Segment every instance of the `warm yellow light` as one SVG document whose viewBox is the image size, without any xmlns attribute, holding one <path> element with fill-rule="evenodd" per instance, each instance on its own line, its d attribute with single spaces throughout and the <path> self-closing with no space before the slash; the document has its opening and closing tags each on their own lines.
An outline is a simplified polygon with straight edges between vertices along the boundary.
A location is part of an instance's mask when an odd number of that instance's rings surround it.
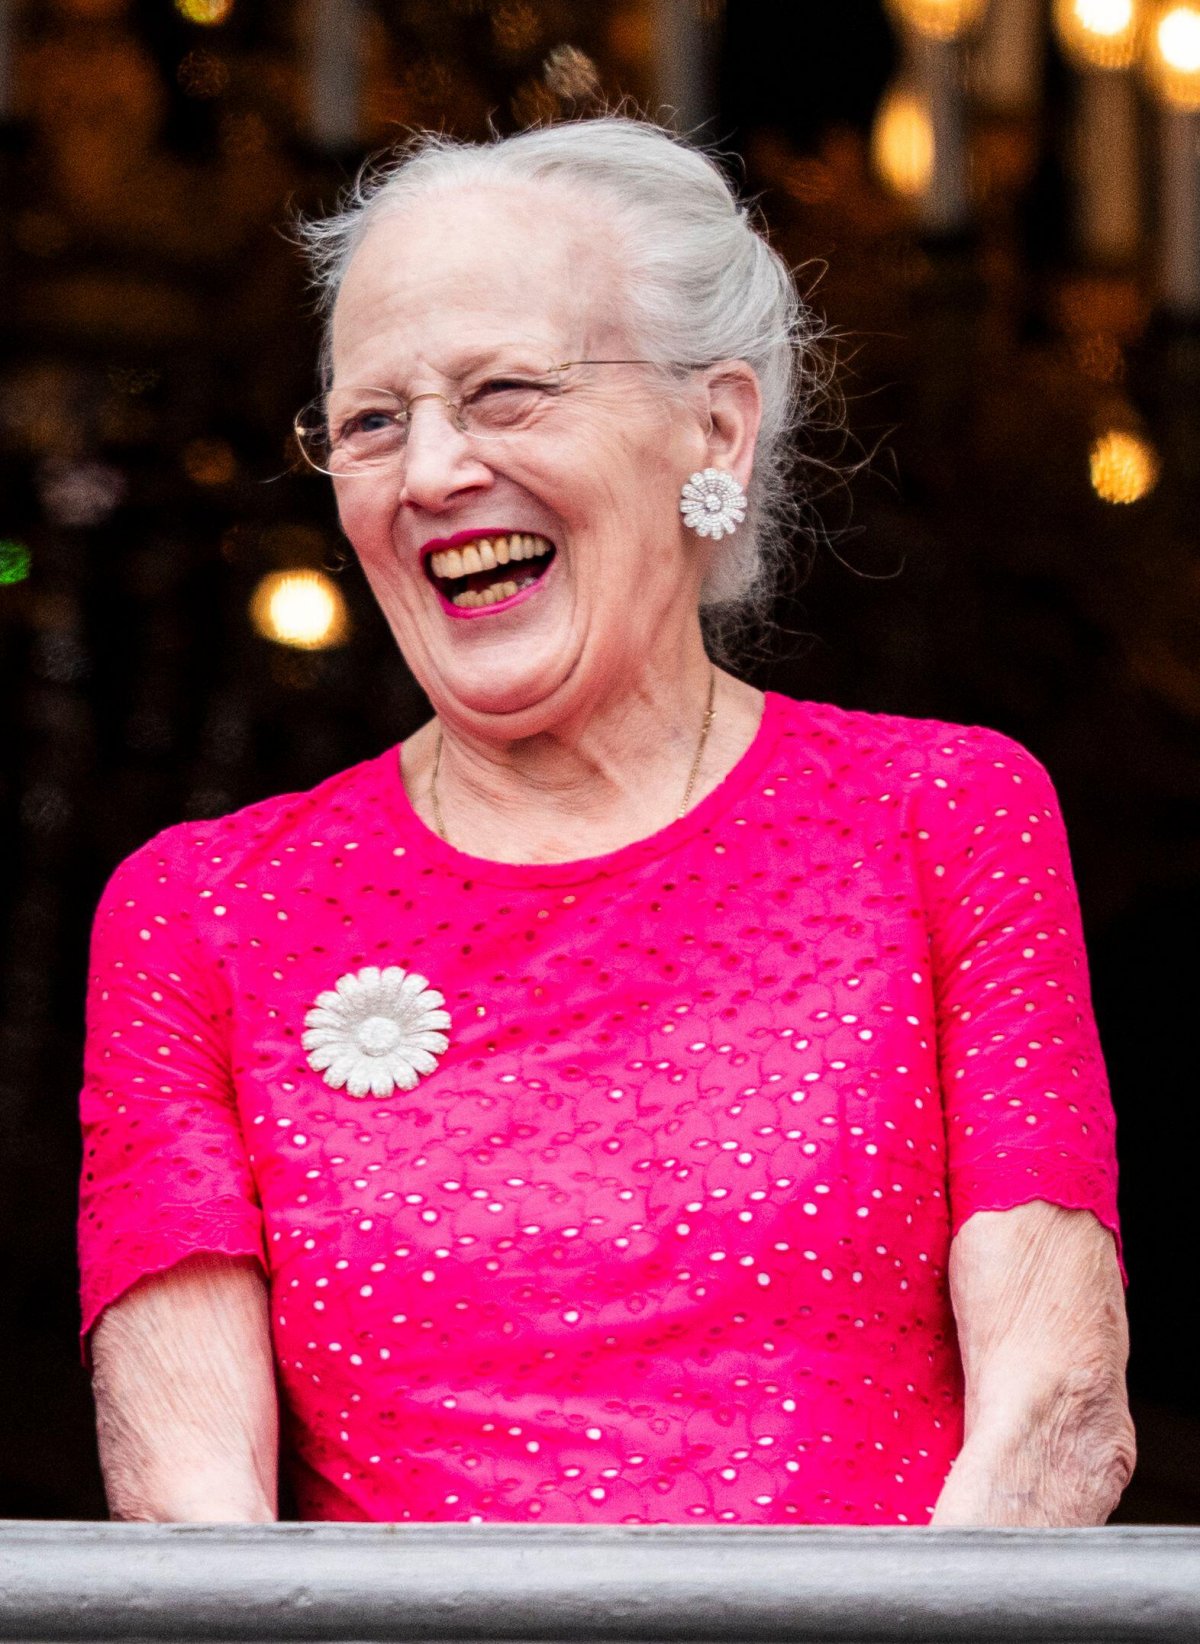
<svg viewBox="0 0 1200 1644">
<path fill-rule="evenodd" d="M 259 633 L 278 644 L 305 650 L 326 649 L 343 643 L 348 630 L 348 615 L 341 591 L 330 577 L 317 570 L 294 570 L 268 574 L 260 580 L 251 601 L 251 618 Z"/>
<path fill-rule="evenodd" d="M 901 22 L 927 38 L 945 41 L 957 39 L 971 30 L 982 18 L 989 0 L 887 0 L 888 7 Z"/>
<path fill-rule="evenodd" d="M 1132 0 L 1071 0 L 1072 6 L 1081 26 L 1086 32 L 1110 38 L 1118 36 L 1128 31 L 1134 21 L 1134 8 Z"/>
<path fill-rule="evenodd" d="M 1161 8 L 1151 34 L 1147 65 L 1149 75 L 1165 102 L 1180 109 L 1200 110 L 1200 5 L 1194 0 L 1182 0 L 1182 3 L 1168 4 Z"/>
<path fill-rule="evenodd" d="M 1156 29 L 1156 43 L 1165 64 L 1176 71 L 1192 74 L 1200 72 L 1200 11 L 1189 5 L 1180 5 L 1171 8 L 1160 20 Z"/>
<path fill-rule="evenodd" d="M 232 12 L 234 0 L 175 0 L 175 7 L 178 13 L 188 21 L 203 26 L 214 26 L 224 23 Z"/>
<path fill-rule="evenodd" d="M 928 111 L 916 94 L 907 88 L 896 88 L 886 92 L 877 110 L 871 138 L 872 161 L 877 175 L 890 191 L 906 199 L 916 199 L 922 196 L 929 184 L 934 162 L 934 142 L 932 124 Z"/>
<path fill-rule="evenodd" d="M 1130 67 L 1136 59 L 1142 30 L 1143 7 L 1139 0 L 1055 0 L 1054 17 L 1057 35 L 1067 54 L 1081 66 L 1104 69 L 1122 69 Z"/>
<path fill-rule="evenodd" d="M 1159 460 L 1152 446 L 1138 435 L 1122 430 L 1109 430 L 1096 439 L 1089 452 L 1090 481 L 1093 489 L 1101 500 L 1114 504 L 1128 504 L 1140 500 L 1153 489 L 1159 476 Z"/>
</svg>

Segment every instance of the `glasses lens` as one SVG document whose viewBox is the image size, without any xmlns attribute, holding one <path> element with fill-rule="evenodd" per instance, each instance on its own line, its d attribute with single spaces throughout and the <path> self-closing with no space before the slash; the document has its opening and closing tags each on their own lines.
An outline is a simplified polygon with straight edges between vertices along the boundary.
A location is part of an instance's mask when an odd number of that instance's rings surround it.
<svg viewBox="0 0 1200 1644">
<path fill-rule="evenodd" d="M 316 469 L 335 476 L 352 475 L 390 462 L 403 452 L 407 440 L 410 411 L 405 401 L 389 391 L 368 388 L 336 391 L 327 399 L 314 399 L 297 417 L 293 428 L 305 459 Z M 511 370 L 497 370 L 466 388 L 460 401 L 442 401 L 456 428 L 477 437 L 501 437 L 534 427 L 563 393 L 564 368 L 530 369 L 525 366 Z M 442 396 L 418 395 L 418 399 Z"/>
<path fill-rule="evenodd" d="M 296 440 L 302 454 L 313 467 L 327 473 L 329 452 L 328 433 L 323 400 L 315 400 L 300 411 L 294 419 L 293 428 Z"/>
<path fill-rule="evenodd" d="M 366 389 L 314 401 L 298 415 L 295 425 L 296 436 L 307 460 L 320 471 L 335 475 L 348 475 L 385 463 L 404 447 L 408 412 L 401 400 L 387 391 Z"/>
<path fill-rule="evenodd" d="M 470 433 L 486 437 L 518 432 L 536 423 L 562 394 L 563 372 L 552 370 L 541 371 L 515 370 L 493 373 L 464 394 L 461 404 L 460 424 Z"/>
</svg>

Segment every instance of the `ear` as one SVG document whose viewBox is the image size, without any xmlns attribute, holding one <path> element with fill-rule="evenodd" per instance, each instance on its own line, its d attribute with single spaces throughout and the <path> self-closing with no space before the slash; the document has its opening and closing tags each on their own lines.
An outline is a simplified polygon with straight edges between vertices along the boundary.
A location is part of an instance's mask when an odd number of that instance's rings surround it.
<svg viewBox="0 0 1200 1644">
<path fill-rule="evenodd" d="M 746 488 L 749 484 L 762 414 L 762 397 L 757 375 L 747 361 L 729 360 L 709 367 L 705 383 L 709 423 L 706 445 L 706 465 L 728 470 Z"/>
</svg>

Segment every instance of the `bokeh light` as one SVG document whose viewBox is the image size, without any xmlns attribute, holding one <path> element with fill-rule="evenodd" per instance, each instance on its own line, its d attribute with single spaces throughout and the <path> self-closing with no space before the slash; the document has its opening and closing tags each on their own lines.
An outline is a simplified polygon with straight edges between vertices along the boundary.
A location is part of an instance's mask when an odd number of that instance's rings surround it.
<svg viewBox="0 0 1200 1644">
<path fill-rule="evenodd" d="M 1068 55 L 1083 67 L 1115 70 L 1131 67 L 1137 57 L 1143 22 L 1143 7 L 1139 0 L 1055 0 L 1054 21 L 1059 40 Z"/>
<path fill-rule="evenodd" d="M 530 77 L 517 90 L 510 102 L 510 111 L 515 122 L 521 127 L 531 127 L 550 124 L 561 115 L 560 99 L 540 77 Z"/>
<path fill-rule="evenodd" d="M 100 524 L 119 506 L 126 496 L 128 487 L 124 474 L 105 463 L 87 460 L 49 459 L 40 465 L 35 479 L 45 516 L 56 525 L 78 529 Z"/>
<path fill-rule="evenodd" d="M 0 585 L 16 584 L 27 579 L 31 568 L 31 556 L 29 548 L 23 543 L 10 539 L 0 539 Z"/>
<path fill-rule="evenodd" d="M 574 46 L 567 44 L 555 47 L 547 56 L 543 65 L 543 75 L 547 86 L 554 95 L 565 100 L 582 101 L 599 95 L 601 85 L 599 72 L 595 63 L 586 53 Z"/>
<path fill-rule="evenodd" d="M 1115 338 L 1102 332 L 1088 332 L 1070 339 L 1069 346 L 1073 360 L 1082 374 L 1093 381 L 1106 384 L 1115 384 L 1124 380 L 1125 366 L 1123 351 Z"/>
<path fill-rule="evenodd" d="M 905 86 L 885 92 L 876 114 L 871 141 L 872 162 L 877 175 L 889 190 L 904 199 L 918 199 L 928 187 L 934 163 L 934 141 L 932 123 L 927 109 L 914 91 Z"/>
<path fill-rule="evenodd" d="M 1090 479 L 1093 490 L 1100 499 L 1111 504 L 1130 504 L 1142 499 L 1153 489 L 1159 477 L 1160 463 L 1154 448 L 1142 437 L 1129 431 L 1109 429 L 1093 442 L 1089 454 Z"/>
<path fill-rule="evenodd" d="M 234 0 L 175 0 L 175 10 L 186 20 L 201 26 L 215 26 L 224 23 L 232 13 Z"/>
<path fill-rule="evenodd" d="M 1200 4 L 1185 0 L 1185 3 L 1167 5 L 1159 13 L 1151 33 L 1147 64 L 1150 77 L 1164 101 L 1175 108 L 1191 111 L 1200 110 Z"/>
<path fill-rule="evenodd" d="M 204 486 L 215 487 L 228 485 L 236 478 L 237 470 L 236 458 L 232 448 L 226 440 L 214 437 L 201 437 L 191 441 L 185 446 L 182 456 L 184 471 L 193 482 Z"/>
<path fill-rule="evenodd" d="M 221 96 L 229 84 L 229 70 L 221 58 L 210 52 L 197 48 L 187 53 L 179 63 L 176 73 L 177 82 L 186 95 L 199 99 L 211 99 Z"/>
<path fill-rule="evenodd" d="M 957 39 L 972 30 L 982 20 L 988 0 L 887 0 L 888 8 L 901 22 L 926 38 L 944 41 Z"/>
<path fill-rule="evenodd" d="M 491 12 L 491 30 L 496 47 L 507 54 L 518 56 L 531 50 L 538 44 L 542 30 L 542 23 L 536 9 L 525 0 L 506 0 Z"/>
<path fill-rule="evenodd" d="M 320 570 L 291 570 L 271 573 L 262 578 L 256 588 L 250 606 L 251 619 L 258 633 L 277 644 L 301 650 L 322 650 L 342 644 L 348 634 L 349 620 L 343 595 L 334 581 Z"/>
</svg>

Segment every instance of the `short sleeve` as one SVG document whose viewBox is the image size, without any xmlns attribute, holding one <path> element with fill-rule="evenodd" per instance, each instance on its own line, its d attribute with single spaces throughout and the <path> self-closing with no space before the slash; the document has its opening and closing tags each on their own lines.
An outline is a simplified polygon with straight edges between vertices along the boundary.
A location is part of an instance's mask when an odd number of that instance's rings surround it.
<svg viewBox="0 0 1200 1644">
<path fill-rule="evenodd" d="M 1036 1199 L 1093 1212 L 1118 1240 L 1114 1117 L 1092 1008 L 1079 909 L 1060 809 L 1048 774 L 1025 749 L 997 733 L 976 729 L 944 732 L 922 786 L 920 844 L 932 953 L 953 1231 L 978 1210 L 1002 1210 Z"/>
<path fill-rule="evenodd" d="M 101 1311 L 141 1276 L 165 1269 L 192 1252 L 263 1256 L 261 1216 L 237 1112 L 226 1052 L 228 1014 L 222 980 L 204 952 L 188 905 L 195 895 L 186 864 L 169 842 L 180 830 L 170 830 L 121 864 L 101 897 L 92 932 L 82 1098 L 83 1155 L 79 1233 L 84 1340 Z"/>
</svg>

